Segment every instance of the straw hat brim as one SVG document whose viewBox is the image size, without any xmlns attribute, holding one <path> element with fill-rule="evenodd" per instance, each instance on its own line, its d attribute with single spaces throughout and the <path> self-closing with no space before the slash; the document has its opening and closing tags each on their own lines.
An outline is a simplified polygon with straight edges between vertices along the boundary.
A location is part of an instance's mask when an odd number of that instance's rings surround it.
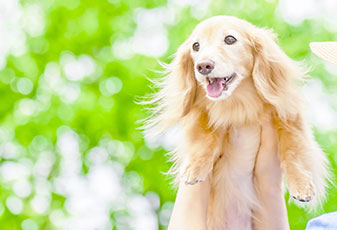
<svg viewBox="0 0 337 230">
<path fill-rule="evenodd" d="M 316 55 L 324 60 L 334 64 L 337 65 L 337 42 L 311 42 L 310 45 L 310 47 L 313 53 L 317 54 Z"/>
</svg>

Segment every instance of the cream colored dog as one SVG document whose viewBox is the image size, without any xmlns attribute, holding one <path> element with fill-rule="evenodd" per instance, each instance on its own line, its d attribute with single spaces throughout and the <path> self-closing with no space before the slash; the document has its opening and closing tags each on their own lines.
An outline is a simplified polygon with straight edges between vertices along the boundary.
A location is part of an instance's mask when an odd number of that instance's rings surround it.
<svg viewBox="0 0 337 230">
<path fill-rule="evenodd" d="M 295 83 L 305 77 L 305 72 L 278 47 L 274 40 L 274 36 L 270 31 L 258 28 L 247 22 L 234 17 L 224 16 L 217 16 L 206 20 L 197 25 L 190 37 L 180 46 L 174 59 L 167 67 L 168 74 L 159 85 L 161 88 L 150 103 L 155 103 L 154 115 L 148 122 L 147 126 L 153 134 L 159 133 L 180 122 L 184 132 L 182 141 L 173 153 L 174 165 L 173 171 L 178 181 L 182 179 L 190 185 L 203 181 L 210 174 L 211 193 L 208 211 L 208 229 L 226 229 L 225 223 L 230 221 L 233 215 L 240 216 L 241 226 L 237 225 L 235 229 L 251 229 L 252 212 L 258 205 L 252 178 L 253 163 L 260 144 L 261 124 L 267 119 L 271 119 L 278 134 L 279 155 L 291 197 L 300 201 L 315 204 L 323 198 L 328 174 L 325 155 L 315 142 L 308 124 L 304 118 L 301 98 Z"/>
</svg>

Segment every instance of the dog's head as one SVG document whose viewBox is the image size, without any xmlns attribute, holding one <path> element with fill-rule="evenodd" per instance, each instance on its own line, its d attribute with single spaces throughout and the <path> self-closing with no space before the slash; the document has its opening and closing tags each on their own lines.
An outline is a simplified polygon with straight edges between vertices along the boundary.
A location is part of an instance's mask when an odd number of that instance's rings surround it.
<svg viewBox="0 0 337 230">
<path fill-rule="evenodd" d="M 191 35 L 179 48 L 174 59 L 167 67 L 169 73 L 160 86 L 162 88 L 155 96 L 154 100 L 158 105 L 155 110 L 156 115 L 151 124 L 161 123 L 168 127 L 186 115 L 200 100 L 207 103 L 223 104 L 219 102 L 228 100 L 232 106 L 237 98 L 248 103 L 247 97 L 257 94 L 259 99 L 268 104 L 272 105 L 281 118 L 286 118 L 290 115 L 294 115 L 298 109 L 298 103 L 293 81 L 304 76 L 302 69 L 284 53 L 274 41 L 275 36 L 271 31 L 259 28 L 243 20 L 230 16 L 217 16 L 208 19 L 197 25 Z"/>
<path fill-rule="evenodd" d="M 271 31 L 259 28 L 243 20 L 230 16 L 217 16 L 208 19 L 198 24 L 190 36 L 181 46 L 178 51 L 173 67 L 179 69 L 179 71 L 172 71 L 179 74 L 185 88 L 184 107 L 184 114 L 188 111 L 193 102 L 196 92 L 196 84 L 200 84 L 205 91 L 208 99 L 214 101 L 224 100 L 234 94 L 240 94 L 240 85 L 246 79 L 251 78 L 255 88 L 261 99 L 275 107 L 281 116 L 286 115 L 287 111 L 292 108 L 292 103 L 296 108 L 296 101 L 292 102 L 288 99 L 292 94 L 293 84 L 292 80 L 303 76 L 303 70 L 281 50 L 274 40 L 276 36 Z"/>
<path fill-rule="evenodd" d="M 238 19 L 231 17 L 217 16 L 204 21 L 196 27 L 189 39 L 189 52 L 194 64 L 194 72 L 195 78 L 203 87 L 206 92 L 207 97 L 211 100 L 222 100 L 232 95 L 235 90 L 243 79 L 251 75 L 254 60 L 249 41 L 246 33 L 247 29 L 247 23 Z"/>
</svg>

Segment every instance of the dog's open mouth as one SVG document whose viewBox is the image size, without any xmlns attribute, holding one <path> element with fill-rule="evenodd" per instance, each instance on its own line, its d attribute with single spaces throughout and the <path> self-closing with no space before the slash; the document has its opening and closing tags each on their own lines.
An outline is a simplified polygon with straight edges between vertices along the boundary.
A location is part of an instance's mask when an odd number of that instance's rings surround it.
<svg viewBox="0 0 337 230">
<path fill-rule="evenodd" d="M 228 86 L 234 79 L 236 75 L 235 73 L 234 73 L 229 76 L 222 78 L 215 78 L 207 77 L 206 79 L 208 83 L 207 88 L 207 92 L 208 96 L 215 98 L 221 96 L 222 92 L 228 90 Z"/>
</svg>

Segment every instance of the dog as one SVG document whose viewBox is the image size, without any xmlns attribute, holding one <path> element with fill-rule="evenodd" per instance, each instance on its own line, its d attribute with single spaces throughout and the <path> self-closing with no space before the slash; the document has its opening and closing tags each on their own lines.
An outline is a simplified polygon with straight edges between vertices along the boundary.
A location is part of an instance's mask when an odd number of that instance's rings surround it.
<svg viewBox="0 0 337 230">
<path fill-rule="evenodd" d="M 271 119 L 278 136 L 278 149 L 281 165 L 290 195 L 300 202 L 310 202 L 310 208 L 320 203 L 324 198 L 328 175 L 327 159 L 314 139 L 309 124 L 305 119 L 303 101 L 297 85 L 307 77 L 305 69 L 286 55 L 275 42 L 276 37 L 271 30 L 259 28 L 244 20 L 231 16 L 216 16 L 205 20 L 196 26 L 193 32 L 179 48 L 172 62 L 166 66 L 167 74 L 158 85 L 160 89 L 149 103 L 155 105 L 152 109 L 153 115 L 144 126 L 154 135 L 162 133 L 179 123 L 183 131 L 183 136 L 177 148 L 172 152 L 173 166 L 172 170 L 178 183 L 182 180 L 192 186 L 210 177 L 211 189 L 207 222 L 208 229 L 227 229 L 233 212 L 240 216 L 243 225 L 238 224 L 234 229 L 251 229 L 253 212 L 258 202 L 253 182 L 253 171 L 254 167 L 251 163 L 256 156 L 260 145 L 261 124 L 267 119 Z"/>
</svg>

